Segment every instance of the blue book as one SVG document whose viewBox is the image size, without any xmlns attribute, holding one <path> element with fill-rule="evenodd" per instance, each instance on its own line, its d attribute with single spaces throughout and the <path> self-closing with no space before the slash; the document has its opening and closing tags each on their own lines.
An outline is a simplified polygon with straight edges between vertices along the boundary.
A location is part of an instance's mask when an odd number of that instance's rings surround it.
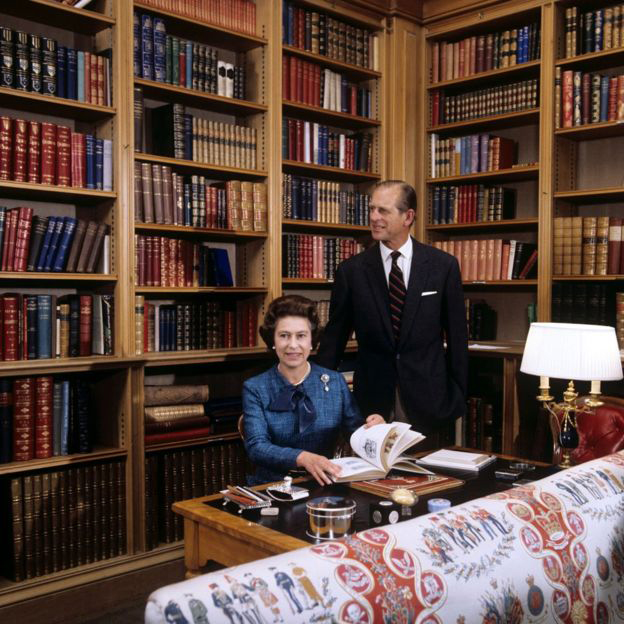
<svg viewBox="0 0 624 624">
<path fill-rule="evenodd" d="M 293 45 L 294 41 L 294 36 L 295 28 L 294 24 L 295 18 L 295 10 L 293 5 L 289 3 L 288 8 L 288 21 L 287 38 L 286 43 L 289 45 Z"/>
<path fill-rule="evenodd" d="M 80 50 L 76 52 L 76 73 L 77 95 L 77 100 L 83 102 L 86 100 L 85 93 L 85 75 L 84 56 L 84 52 Z"/>
<path fill-rule="evenodd" d="M 67 98 L 67 93 L 66 83 L 67 81 L 67 47 L 58 44 L 57 49 L 57 93 L 58 97 Z"/>
<path fill-rule="evenodd" d="M 601 79 L 600 104 L 600 121 L 604 122 L 608 121 L 609 93 L 609 88 L 610 76 L 602 76 Z"/>
<path fill-rule="evenodd" d="M 47 359 L 52 357 L 51 341 L 52 329 L 51 325 L 52 323 L 52 295 L 37 295 L 37 359 Z"/>
<path fill-rule="evenodd" d="M 140 36 L 141 30 L 139 14 L 134 10 L 133 17 L 133 66 L 134 76 L 141 77 L 141 40 Z"/>
<path fill-rule="evenodd" d="M 293 176 L 292 181 L 292 186 L 291 195 L 292 205 L 291 210 L 293 219 L 299 219 L 300 210 L 299 201 L 300 178 Z"/>
<path fill-rule="evenodd" d="M 153 38 L 153 26 L 152 17 L 147 14 L 141 14 L 141 63 L 142 77 L 147 79 L 154 80 L 154 61 Z"/>
<path fill-rule="evenodd" d="M 85 157 L 86 189 L 95 189 L 95 136 L 86 133 L 85 138 Z"/>
<path fill-rule="evenodd" d="M 104 139 L 95 138 L 95 188 L 98 190 L 103 190 L 104 186 Z"/>
<path fill-rule="evenodd" d="M 77 223 L 77 219 L 74 217 L 65 217 L 65 221 L 63 230 L 58 244 L 58 248 L 52 264 L 52 272 L 60 272 L 64 271 L 69 249 L 75 233 Z"/>
<path fill-rule="evenodd" d="M 75 49 L 71 48 L 67 48 L 67 63 L 66 86 L 66 98 L 77 100 L 77 54 Z"/>
<path fill-rule="evenodd" d="M 56 380 L 53 385 L 53 408 L 52 431 L 52 443 L 53 455 L 57 456 L 61 455 L 61 445 L 62 431 L 61 427 L 62 423 L 62 382 Z"/>
<path fill-rule="evenodd" d="M 184 202 L 183 207 L 184 211 L 183 215 L 184 221 L 184 225 L 189 227 L 192 223 L 192 213 L 191 190 L 191 185 L 188 183 L 184 183 Z"/>
<path fill-rule="evenodd" d="M 60 455 L 69 455 L 69 422 L 70 400 L 70 382 L 66 380 L 61 382 L 61 398 L 60 431 Z"/>
<path fill-rule="evenodd" d="M 51 216 L 48 220 L 47 228 L 45 233 L 35 268 L 36 271 L 44 271 L 45 263 L 51 239 L 56 227 L 56 222 L 60 217 Z"/>
<path fill-rule="evenodd" d="M 37 337 L 38 331 L 38 303 L 36 295 L 25 296 L 26 304 L 26 324 L 27 346 L 27 355 L 29 360 L 37 359 L 38 347 L 38 341 Z"/>
<path fill-rule="evenodd" d="M 62 232 L 64 227 L 65 217 L 57 217 L 54 230 L 51 235 L 48 248 L 44 262 L 43 271 L 52 271 L 53 261 L 55 257 L 58 247 Z"/>
<path fill-rule="evenodd" d="M 311 195 L 310 218 L 311 220 L 316 221 L 318 220 L 318 180 L 313 180 L 312 183 Z"/>
<path fill-rule="evenodd" d="M 233 286 L 233 278 L 227 250 L 222 248 L 210 248 L 213 255 L 214 262 L 217 281 L 217 286 L 229 287 Z"/>
<path fill-rule="evenodd" d="M 186 41 L 186 62 L 185 69 L 186 75 L 185 80 L 185 84 L 187 88 L 192 88 L 192 77 L 193 55 L 193 45 L 191 41 Z"/>
<path fill-rule="evenodd" d="M 165 22 L 161 18 L 155 17 L 153 19 L 153 64 L 154 80 L 161 82 L 165 82 L 166 66 L 166 37 Z"/>
<path fill-rule="evenodd" d="M 288 3 L 284 1 L 282 3 L 282 43 L 285 44 L 288 42 L 288 29 L 289 25 L 288 20 Z"/>
</svg>

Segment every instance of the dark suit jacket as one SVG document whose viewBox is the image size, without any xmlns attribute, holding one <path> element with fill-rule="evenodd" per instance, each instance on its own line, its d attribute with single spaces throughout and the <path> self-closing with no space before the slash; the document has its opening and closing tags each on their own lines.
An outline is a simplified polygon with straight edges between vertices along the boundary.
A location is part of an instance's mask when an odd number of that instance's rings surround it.
<svg viewBox="0 0 624 624">
<path fill-rule="evenodd" d="M 398 344 L 394 340 L 390 317 L 388 288 L 378 243 L 363 252 L 344 261 L 338 268 L 331 296 L 330 317 L 322 338 L 317 358 L 318 363 L 329 368 L 337 368 L 352 329 L 356 332 L 358 351 L 354 380 L 355 396 L 364 416 L 376 412 L 388 417 L 395 403 L 395 389 L 398 383 L 404 408 L 413 425 L 421 432 L 427 433 L 465 413 L 468 358 L 466 318 L 460 272 L 457 261 L 453 256 L 413 240 L 413 253 L 406 299 Z M 444 350 L 444 338 L 448 346 Z"/>
</svg>

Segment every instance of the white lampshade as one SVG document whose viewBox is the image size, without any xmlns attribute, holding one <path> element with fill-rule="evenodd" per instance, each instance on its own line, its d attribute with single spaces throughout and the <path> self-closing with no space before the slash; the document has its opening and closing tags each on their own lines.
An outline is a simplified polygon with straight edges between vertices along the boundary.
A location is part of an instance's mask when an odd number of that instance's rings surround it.
<svg viewBox="0 0 624 624">
<path fill-rule="evenodd" d="M 609 326 L 540 322 L 531 324 L 525 346 L 520 371 L 530 374 L 568 380 L 597 381 L 619 380 L 623 377 L 620 353 L 614 328 Z"/>
</svg>

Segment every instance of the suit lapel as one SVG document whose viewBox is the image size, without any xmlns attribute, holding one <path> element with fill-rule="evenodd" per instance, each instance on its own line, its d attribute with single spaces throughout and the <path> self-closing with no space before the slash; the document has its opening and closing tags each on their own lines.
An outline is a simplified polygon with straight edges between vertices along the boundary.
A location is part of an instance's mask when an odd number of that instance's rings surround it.
<svg viewBox="0 0 624 624">
<path fill-rule="evenodd" d="M 390 341 L 393 343 L 394 341 L 390 316 L 388 286 L 386 278 L 379 248 L 379 243 L 376 243 L 363 254 L 363 258 L 367 268 L 366 275 L 368 281 L 384 328 Z"/>
<path fill-rule="evenodd" d="M 420 305 L 425 284 L 428 273 L 428 258 L 426 252 L 426 247 L 412 238 L 413 249 L 409 281 L 405 303 L 402 315 L 398 349 L 402 347 L 411 329 L 418 311 Z"/>
</svg>

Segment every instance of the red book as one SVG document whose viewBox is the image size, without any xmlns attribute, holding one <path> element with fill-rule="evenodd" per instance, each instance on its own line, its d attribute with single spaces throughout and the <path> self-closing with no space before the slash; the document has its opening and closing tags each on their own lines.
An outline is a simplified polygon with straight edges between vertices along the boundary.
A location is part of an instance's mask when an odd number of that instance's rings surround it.
<svg viewBox="0 0 624 624">
<path fill-rule="evenodd" d="M 13 271 L 22 272 L 26 271 L 27 258 L 28 254 L 30 238 L 33 213 L 33 209 L 29 207 L 19 207 L 18 211 L 13 259 Z"/>
<path fill-rule="evenodd" d="M 527 260 L 524 266 L 521 270 L 518 276 L 518 279 L 526 279 L 529 273 L 537 261 L 538 255 L 538 251 L 536 248 L 531 254 Z"/>
<path fill-rule="evenodd" d="M 572 127 L 573 123 L 573 70 L 565 70 L 562 75 L 562 127 Z"/>
<path fill-rule="evenodd" d="M 212 431 L 211 425 L 206 427 L 201 427 L 164 433 L 147 434 L 145 437 L 145 445 L 147 446 L 169 442 L 189 440 L 195 440 L 199 438 L 211 435 Z"/>
<path fill-rule="evenodd" d="M 135 250 L 135 260 L 136 266 L 135 270 L 136 274 L 135 280 L 137 286 L 145 286 L 146 284 L 145 280 L 146 260 L 145 237 L 141 235 L 137 235 L 135 238 L 136 243 Z"/>
<path fill-rule="evenodd" d="M 83 78 L 85 102 L 89 103 L 93 103 L 92 96 L 92 86 L 91 82 L 92 78 L 91 57 L 91 53 L 84 51 L 84 74 Z"/>
<path fill-rule="evenodd" d="M 84 188 L 85 184 L 86 161 L 85 136 L 83 133 L 71 132 L 71 186 L 77 188 Z"/>
<path fill-rule="evenodd" d="M 440 43 L 440 51 L 439 55 L 440 59 L 439 64 L 439 81 L 443 81 L 447 79 L 446 73 L 446 69 L 447 59 L 446 61 L 448 43 L 444 41 Z"/>
<path fill-rule="evenodd" d="M 282 59 L 282 83 L 283 97 L 286 101 L 290 99 L 290 65 L 291 57 L 283 56 Z"/>
<path fill-rule="evenodd" d="M 92 353 L 91 330 L 93 318 L 93 307 L 91 295 L 80 295 L 79 340 L 79 356 L 90 356 Z"/>
<path fill-rule="evenodd" d="M 27 178 L 27 152 L 28 146 L 27 121 L 20 119 L 15 119 L 13 123 L 13 159 L 12 180 L 20 182 L 25 182 Z"/>
<path fill-rule="evenodd" d="M 35 409 L 34 436 L 34 455 L 36 459 L 43 459 L 51 457 L 53 453 L 52 447 L 53 383 L 53 378 L 50 376 L 35 377 Z"/>
<path fill-rule="evenodd" d="M 617 118 L 617 107 L 618 85 L 618 77 L 614 76 L 610 78 L 609 86 L 608 109 L 608 121 L 615 121 Z"/>
<path fill-rule="evenodd" d="M 56 183 L 56 177 L 57 129 L 56 125 L 49 122 L 43 122 L 41 125 L 41 183 L 52 185 Z"/>
<path fill-rule="evenodd" d="M 310 63 L 304 62 L 302 64 L 302 76 L 301 83 L 302 87 L 301 92 L 301 101 L 306 104 L 312 104 L 310 91 L 311 93 L 310 85 L 311 81 L 310 76 L 312 67 Z"/>
<path fill-rule="evenodd" d="M 144 252 L 145 263 L 144 276 L 144 281 L 138 285 L 145 286 L 154 286 L 152 275 L 152 267 L 153 245 L 153 237 L 149 236 L 145 236 L 141 238 L 143 238 L 145 251 Z"/>
<path fill-rule="evenodd" d="M 586 124 L 590 123 L 591 111 L 591 102 L 590 98 L 591 88 L 591 73 L 585 72 L 582 77 L 581 88 L 581 123 Z"/>
<path fill-rule="evenodd" d="M 34 456 L 34 385 L 33 378 L 20 378 L 15 380 L 13 389 L 14 399 L 13 428 L 13 461 L 25 461 L 32 460 Z"/>
<path fill-rule="evenodd" d="M 19 350 L 19 323 L 20 295 L 16 294 L 9 293 L 2 295 L 3 321 L 3 361 L 14 361 L 18 360 Z"/>
<path fill-rule="evenodd" d="M 28 121 L 28 141 L 27 164 L 27 180 L 31 183 L 41 183 L 41 178 L 40 156 L 41 148 L 41 123 L 36 121 Z"/>
<path fill-rule="evenodd" d="M 71 148 L 71 129 L 65 126 L 56 126 L 56 167 L 55 180 L 57 185 L 62 186 L 71 186 L 71 181 L 72 150 Z"/>
<path fill-rule="evenodd" d="M 224 348 L 232 348 L 236 346 L 235 335 L 235 331 L 234 312 L 231 310 L 223 310 L 223 316 Z"/>
<path fill-rule="evenodd" d="M 432 67 L 431 82 L 434 83 L 439 82 L 440 53 L 440 43 L 436 41 L 432 46 Z"/>
<path fill-rule="evenodd" d="M 296 160 L 296 120 L 292 119 L 288 119 L 287 123 L 288 137 L 288 160 Z"/>
<path fill-rule="evenodd" d="M 107 98 L 105 97 L 105 93 L 107 90 L 105 74 L 104 64 L 104 57 L 99 55 L 93 57 L 97 60 L 97 104 L 102 106 L 107 105 Z"/>
<path fill-rule="evenodd" d="M 622 218 L 610 217 L 609 222 L 608 253 L 608 257 L 607 274 L 619 274 L 621 256 L 622 226 Z"/>
<path fill-rule="evenodd" d="M 18 208 L 13 208 L 7 212 L 5 224 L 5 239 L 2 256 L 2 270 L 9 271 L 13 271 L 16 234 L 19 210 Z"/>
<path fill-rule="evenodd" d="M 0 116 L 0 180 L 9 180 L 11 176 L 12 166 L 12 118 L 5 116 Z"/>
<path fill-rule="evenodd" d="M 485 68 L 485 35 L 479 35 L 476 40 L 476 73 L 484 72 Z"/>
</svg>

